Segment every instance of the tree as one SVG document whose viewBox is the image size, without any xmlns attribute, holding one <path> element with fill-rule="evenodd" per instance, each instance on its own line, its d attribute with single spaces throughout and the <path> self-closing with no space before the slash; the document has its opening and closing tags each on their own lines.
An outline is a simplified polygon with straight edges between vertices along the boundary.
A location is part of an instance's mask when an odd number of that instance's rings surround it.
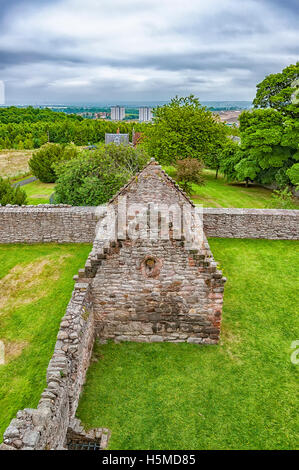
<svg viewBox="0 0 299 470">
<path fill-rule="evenodd" d="M 287 170 L 287 172 L 286 172 L 292 184 L 298 189 L 299 189 L 299 163 L 295 163 L 292 167 Z"/>
<path fill-rule="evenodd" d="M 257 85 L 257 91 L 255 99 L 253 101 L 254 107 L 259 108 L 257 107 L 265 108 L 270 107 L 282 112 L 284 114 L 298 115 L 298 104 L 295 99 L 298 94 L 299 85 L 298 81 L 299 77 L 299 61 L 294 65 L 292 64 L 284 69 L 279 73 L 267 75 L 262 82 Z"/>
<path fill-rule="evenodd" d="M 286 67 L 281 73 L 268 75 L 257 87 L 257 93 L 254 102 L 255 109 L 251 111 L 246 111 L 241 114 L 239 119 L 240 123 L 241 144 L 239 153 L 240 159 L 234 168 L 236 172 L 236 178 L 240 180 L 253 180 L 265 184 L 275 183 L 278 187 L 283 188 L 293 183 L 290 179 L 288 170 L 299 160 L 299 104 L 294 97 L 296 93 L 297 82 L 299 77 L 299 63 Z"/>
<path fill-rule="evenodd" d="M 16 205 L 22 205 L 27 203 L 27 197 L 26 192 L 19 187 L 20 186 L 14 187 L 13 187 L 8 179 L 4 179 L 0 176 L 0 204 L 3 205 L 11 204 Z"/>
<path fill-rule="evenodd" d="M 149 154 L 157 159 L 160 163 L 167 164 L 171 164 L 175 163 L 177 159 L 188 158 L 196 158 L 199 160 L 204 160 L 212 155 L 219 143 L 225 140 L 225 129 L 224 125 L 217 121 L 213 114 L 199 103 L 198 99 L 191 95 L 187 97 L 174 97 L 169 104 L 156 108 L 154 120 L 154 125 L 150 126 L 147 131 L 147 139 L 145 139 L 144 144 Z"/>
<path fill-rule="evenodd" d="M 185 158 L 185 159 L 177 161 L 177 172 L 176 177 L 178 181 L 182 186 L 187 193 L 191 194 L 192 188 L 192 183 L 200 185 L 204 184 L 204 180 L 202 172 L 203 170 L 203 163 L 198 160 L 194 158 Z"/>
<path fill-rule="evenodd" d="M 247 188 L 248 186 L 249 181 L 253 181 L 256 177 L 259 171 L 259 167 L 257 163 L 253 160 L 251 160 L 247 158 L 242 158 L 235 166 L 236 175 L 236 179 L 240 181 L 245 181 L 246 185 Z"/>
<path fill-rule="evenodd" d="M 276 183 L 279 187 L 283 187 L 291 182 L 287 175 L 287 171 L 299 158 L 299 126 L 295 119 L 288 117 L 287 118 L 280 112 L 273 109 L 258 109 L 256 110 L 243 112 L 240 117 L 240 129 L 242 142 L 240 149 L 242 156 L 242 162 L 236 170 L 238 170 L 238 178 L 242 178 L 245 168 L 249 170 L 248 178 L 264 184 Z"/>
<path fill-rule="evenodd" d="M 97 150 L 83 152 L 76 158 L 56 165 L 55 169 L 58 177 L 55 189 L 55 202 L 76 205 L 97 205 L 105 203 L 137 172 L 142 169 L 148 158 L 143 150 L 139 147 L 135 149 L 131 147 L 123 145 L 118 146 L 114 144 L 100 146 Z"/>
<path fill-rule="evenodd" d="M 41 181 L 47 183 L 52 183 L 56 181 L 56 174 L 54 168 L 54 164 L 64 160 L 69 160 L 74 157 L 78 155 L 78 149 L 74 146 L 64 146 L 60 144 L 49 143 L 46 144 L 33 154 L 32 158 L 29 161 L 29 166 L 35 176 Z"/>
<path fill-rule="evenodd" d="M 237 173 L 235 167 L 242 157 L 239 147 L 233 140 L 229 139 L 228 138 L 221 150 L 219 155 L 220 167 L 220 171 L 224 174 L 228 181 L 233 181 L 237 179 Z"/>
</svg>

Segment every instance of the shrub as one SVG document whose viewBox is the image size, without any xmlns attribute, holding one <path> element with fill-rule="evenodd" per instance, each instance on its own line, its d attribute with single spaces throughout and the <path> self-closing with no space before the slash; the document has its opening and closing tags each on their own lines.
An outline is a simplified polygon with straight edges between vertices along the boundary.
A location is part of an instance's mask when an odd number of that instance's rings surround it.
<svg viewBox="0 0 299 470">
<path fill-rule="evenodd" d="M 58 177 L 55 189 L 55 203 L 65 203 L 79 206 L 82 205 L 97 205 L 105 203 L 127 182 L 129 178 L 142 168 L 146 162 L 147 158 L 143 150 L 139 147 L 135 149 L 128 146 L 111 144 L 105 145 L 94 151 L 82 152 L 79 157 L 55 166 Z"/>
<path fill-rule="evenodd" d="M 26 192 L 19 187 L 12 187 L 10 181 L 6 179 L 4 179 L 0 177 L 0 204 L 3 205 L 12 204 L 19 205 L 26 204 L 27 202 L 27 197 Z"/>
<path fill-rule="evenodd" d="M 299 189 L 299 163 L 296 163 L 286 172 L 292 184 L 298 189 Z"/>
<path fill-rule="evenodd" d="M 73 145 L 67 146 L 59 144 L 47 143 L 34 153 L 32 157 L 29 161 L 29 165 L 32 172 L 40 181 L 47 183 L 52 183 L 56 181 L 56 176 L 54 168 L 54 164 L 55 164 L 61 161 L 68 160 L 77 156 L 79 152 L 77 148 Z"/>
<path fill-rule="evenodd" d="M 294 207 L 292 194 L 288 188 L 283 188 L 285 189 L 278 190 L 274 190 L 272 194 L 271 198 L 268 204 L 267 205 L 268 208 L 285 209 L 293 209 Z"/>
<path fill-rule="evenodd" d="M 178 181 L 186 192 L 190 194 L 192 189 L 192 183 L 200 185 L 204 184 L 203 173 L 202 175 L 203 169 L 203 163 L 195 158 L 186 158 L 177 162 L 177 172 L 176 176 Z"/>
</svg>

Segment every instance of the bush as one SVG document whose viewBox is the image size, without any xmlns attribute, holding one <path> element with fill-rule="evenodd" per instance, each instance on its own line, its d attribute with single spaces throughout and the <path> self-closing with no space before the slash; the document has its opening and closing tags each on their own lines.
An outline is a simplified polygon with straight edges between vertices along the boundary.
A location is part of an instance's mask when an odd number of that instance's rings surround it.
<svg viewBox="0 0 299 470">
<path fill-rule="evenodd" d="M 202 175 L 203 169 L 203 163 L 195 158 L 186 158 L 177 162 L 177 172 L 176 177 L 178 181 L 182 187 L 186 192 L 190 194 L 192 189 L 192 183 L 200 185 L 204 184 L 203 173 Z"/>
<path fill-rule="evenodd" d="M 55 189 L 55 203 L 65 203 L 79 206 L 82 205 L 97 205 L 105 203 L 137 172 L 146 164 L 147 157 L 141 148 L 134 148 L 122 145 L 109 144 L 105 145 L 94 151 L 82 152 L 79 157 L 55 166 L 58 177 Z"/>
<path fill-rule="evenodd" d="M 32 172 L 39 180 L 45 183 L 52 183 L 56 181 L 57 177 L 54 169 L 54 165 L 61 161 L 68 160 L 76 157 L 79 152 L 77 148 L 73 145 L 67 146 L 59 144 L 47 143 L 34 153 L 32 157 L 29 161 L 29 165 Z"/>
<path fill-rule="evenodd" d="M 10 181 L 6 179 L 4 181 L 4 179 L 0 177 L 0 204 L 3 205 L 11 204 L 18 205 L 22 205 L 27 203 L 27 197 L 26 192 L 19 187 L 12 187 Z"/>
<path fill-rule="evenodd" d="M 292 184 L 298 189 L 299 189 L 299 163 L 296 163 L 286 172 Z"/>
<path fill-rule="evenodd" d="M 268 208 L 285 209 L 293 209 L 294 207 L 292 194 L 288 188 L 285 188 L 281 190 L 274 190 L 272 194 L 271 198 L 268 204 L 267 205 Z"/>
</svg>

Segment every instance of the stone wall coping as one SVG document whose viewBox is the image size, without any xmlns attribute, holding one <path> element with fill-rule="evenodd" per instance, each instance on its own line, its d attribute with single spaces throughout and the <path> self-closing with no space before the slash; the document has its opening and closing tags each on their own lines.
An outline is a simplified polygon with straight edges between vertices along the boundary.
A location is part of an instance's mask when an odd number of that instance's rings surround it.
<svg viewBox="0 0 299 470">
<path fill-rule="evenodd" d="M 61 204 L 56 205 L 48 204 L 41 204 L 39 205 L 27 205 L 23 206 L 13 205 L 0 206 L 0 214 L 4 212 L 5 213 L 21 212 L 26 213 L 52 212 L 56 213 L 61 212 L 73 212 L 94 214 L 99 207 L 105 207 L 105 204 L 98 206 L 76 206 Z M 266 209 L 244 208 L 225 208 L 221 207 L 217 208 L 209 207 L 203 207 L 203 214 L 222 215 L 228 214 L 229 215 L 251 215 L 290 216 L 299 217 L 299 210 L 293 209 Z"/>
<path fill-rule="evenodd" d="M 222 215 L 228 214 L 229 215 L 253 215 L 284 216 L 291 217 L 289 216 L 299 217 L 299 210 L 291 209 L 293 210 L 283 209 L 270 209 L 236 208 L 224 208 L 203 208 L 203 214 Z"/>
<path fill-rule="evenodd" d="M 23 212 L 24 213 L 55 212 L 55 213 L 62 212 L 68 212 L 89 213 L 94 214 L 97 208 L 96 206 L 78 206 L 64 205 L 41 204 L 37 205 L 22 205 L 24 206 L 12 205 L 0 206 L 0 214 L 4 212 L 5 213 Z"/>
</svg>

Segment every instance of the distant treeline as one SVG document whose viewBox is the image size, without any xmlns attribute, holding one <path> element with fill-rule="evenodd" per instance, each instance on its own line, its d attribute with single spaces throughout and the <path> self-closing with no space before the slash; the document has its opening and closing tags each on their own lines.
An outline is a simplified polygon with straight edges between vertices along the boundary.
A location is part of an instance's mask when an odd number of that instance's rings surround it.
<svg viewBox="0 0 299 470">
<path fill-rule="evenodd" d="M 68 143 L 72 142 L 77 145 L 85 145 L 104 141 L 106 132 L 111 133 L 116 132 L 119 127 L 120 133 L 129 133 L 131 139 L 133 127 L 137 131 L 141 131 L 145 132 L 149 124 L 141 123 L 119 122 L 107 122 L 99 120 L 94 120 L 84 119 L 80 116 L 53 111 L 49 109 L 42 109 L 30 107 L 26 108 L 8 107 L 10 108 L 0 108 L 0 149 L 29 149 L 38 148 L 48 141 L 56 143 Z"/>
<path fill-rule="evenodd" d="M 21 123 L 26 122 L 35 123 L 40 121 L 45 122 L 58 121 L 73 120 L 78 121 L 82 121 L 83 118 L 81 116 L 74 114 L 66 114 L 59 112 L 55 112 L 47 108 L 35 108 L 31 106 L 24 108 L 20 108 L 13 106 L 9 107 L 0 107 L 0 124 L 17 123 Z"/>
</svg>

